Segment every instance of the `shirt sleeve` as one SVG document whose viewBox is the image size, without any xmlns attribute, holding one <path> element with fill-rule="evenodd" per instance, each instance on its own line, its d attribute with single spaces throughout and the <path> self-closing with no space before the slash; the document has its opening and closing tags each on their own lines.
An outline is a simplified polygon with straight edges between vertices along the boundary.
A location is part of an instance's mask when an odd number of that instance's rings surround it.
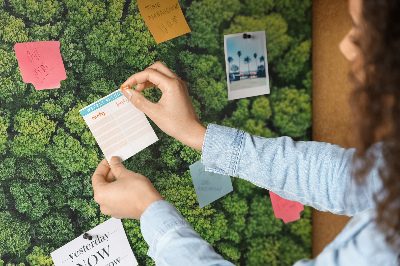
<svg viewBox="0 0 400 266">
<path fill-rule="evenodd" d="M 215 252 L 212 246 L 201 238 L 181 215 L 175 207 L 166 201 L 156 201 L 150 205 L 142 215 L 140 219 L 141 232 L 149 247 L 148 255 L 153 259 L 158 266 L 167 265 L 234 265 L 225 260 Z"/>
<path fill-rule="evenodd" d="M 353 217 L 331 243 L 327 245 L 324 249 L 315 259 L 311 260 L 306 259 L 296 262 L 293 266 L 329 266 L 352 265 L 376 265 L 399 266 L 398 262 L 399 250 L 391 246 L 386 242 L 385 235 L 380 232 L 375 222 L 376 214 L 375 209 L 371 209 Z"/>
<path fill-rule="evenodd" d="M 210 124 L 209 123 L 203 144 L 201 161 L 207 171 L 228 175 L 246 180 L 258 186 L 269 190 L 286 199 L 299 202 L 322 211 L 329 211 L 336 214 L 351 216 L 374 207 L 373 194 L 381 188 L 381 182 L 376 167 L 371 172 L 363 186 L 357 185 L 351 175 L 352 169 L 352 159 L 355 149 L 345 149 L 333 144 L 310 141 L 293 141 L 290 137 L 266 138 L 250 135 L 241 130 Z"/>
</svg>

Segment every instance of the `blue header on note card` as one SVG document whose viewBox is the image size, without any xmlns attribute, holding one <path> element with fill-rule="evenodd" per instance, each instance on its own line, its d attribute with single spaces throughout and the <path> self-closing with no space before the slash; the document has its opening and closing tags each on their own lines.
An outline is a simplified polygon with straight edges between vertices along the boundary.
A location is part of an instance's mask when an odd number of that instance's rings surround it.
<svg viewBox="0 0 400 266">
<path fill-rule="evenodd" d="M 109 95 L 90 105 L 85 108 L 80 110 L 81 115 L 84 116 L 85 116 L 98 109 L 103 106 L 120 97 L 124 95 L 118 90 L 113 93 Z"/>
</svg>

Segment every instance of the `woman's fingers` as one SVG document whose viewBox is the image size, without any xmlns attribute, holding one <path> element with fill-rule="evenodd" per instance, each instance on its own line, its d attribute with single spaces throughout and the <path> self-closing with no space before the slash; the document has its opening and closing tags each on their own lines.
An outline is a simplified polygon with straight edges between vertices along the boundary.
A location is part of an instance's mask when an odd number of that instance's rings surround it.
<svg viewBox="0 0 400 266">
<path fill-rule="evenodd" d="M 171 70 L 160 61 L 158 61 L 152 65 L 147 68 L 150 68 L 156 70 L 161 73 L 171 78 L 178 79 L 179 79 Z"/>
<path fill-rule="evenodd" d="M 141 72 L 135 74 L 128 78 L 121 86 L 121 88 L 126 88 L 124 87 L 129 86 L 131 88 L 136 85 L 139 84 L 149 82 L 155 85 L 151 87 L 158 87 L 163 93 L 176 82 L 175 79 L 173 79 L 156 70 L 151 68 L 147 68 L 147 69 Z"/>
<path fill-rule="evenodd" d="M 147 69 L 151 69 L 155 70 L 168 77 L 174 79 L 179 79 L 170 69 L 161 62 L 157 60 L 157 62 L 148 67 Z M 135 90 L 140 91 L 142 91 L 148 88 L 154 87 L 158 87 L 155 84 L 149 81 L 146 81 L 142 83 L 138 82 L 136 85 Z M 125 88 L 126 86 L 130 86 L 131 89 L 132 87 L 132 83 L 128 82 L 129 79 L 121 85 L 121 88 Z"/>
<path fill-rule="evenodd" d="M 144 83 L 140 83 L 136 85 L 135 90 L 140 92 L 148 88 L 155 87 L 157 87 L 154 84 L 148 81 Z"/>
<path fill-rule="evenodd" d="M 162 130 L 167 134 L 177 139 L 187 145 L 198 150 L 202 150 L 202 145 L 206 129 L 199 120 L 191 101 L 188 90 L 184 82 L 165 66 L 160 61 L 143 71 L 135 74 L 130 77 L 121 85 L 121 90 L 125 97 L 129 99 L 134 106 L 143 112 Z M 158 87 L 162 92 L 161 99 L 156 103 L 151 102 L 143 96 L 140 92 L 149 87 Z M 129 89 L 136 85 L 136 90 Z"/>
<path fill-rule="evenodd" d="M 115 176 L 112 171 L 109 171 L 105 179 L 106 181 L 110 183 L 114 181 L 115 180 Z"/>
<path fill-rule="evenodd" d="M 127 99 L 137 108 L 148 116 L 153 120 L 154 116 L 154 114 L 158 112 L 158 108 L 159 108 L 157 104 L 153 103 L 147 99 L 138 91 L 131 89 L 125 89 L 121 91 Z"/>
<path fill-rule="evenodd" d="M 92 185 L 94 190 L 96 191 L 97 188 L 102 185 L 107 184 L 107 183 L 106 179 L 108 174 L 110 171 L 110 167 L 106 159 L 103 159 L 96 169 L 92 177 Z"/>
<path fill-rule="evenodd" d="M 100 206 L 101 212 L 107 215 L 111 215 L 116 218 L 123 218 L 140 219 L 142 214 L 154 201 L 163 200 L 163 198 L 157 191 L 151 183 L 148 178 L 126 169 L 119 158 L 114 157 L 110 159 L 110 166 L 105 158 L 102 162 L 101 162 L 95 171 L 92 178 L 92 182 L 94 193 L 94 199 Z M 113 172 L 113 175 L 118 179 L 114 182 L 110 183 L 106 181 L 109 172 Z"/>
</svg>

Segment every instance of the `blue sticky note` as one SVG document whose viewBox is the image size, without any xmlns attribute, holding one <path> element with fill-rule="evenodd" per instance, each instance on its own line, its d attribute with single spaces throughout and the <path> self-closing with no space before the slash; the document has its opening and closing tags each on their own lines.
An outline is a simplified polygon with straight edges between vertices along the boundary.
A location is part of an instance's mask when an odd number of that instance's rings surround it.
<svg viewBox="0 0 400 266">
<path fill-rule="evenodd" d="M 229 176 L 219 174 L 205 171 L 205 167 L 199 161 L 189 166 L 193 182 L 200 207 L 201 208 L 209 204 L 223 196 L 233 191 L 231 180 Z"/>
</svg>

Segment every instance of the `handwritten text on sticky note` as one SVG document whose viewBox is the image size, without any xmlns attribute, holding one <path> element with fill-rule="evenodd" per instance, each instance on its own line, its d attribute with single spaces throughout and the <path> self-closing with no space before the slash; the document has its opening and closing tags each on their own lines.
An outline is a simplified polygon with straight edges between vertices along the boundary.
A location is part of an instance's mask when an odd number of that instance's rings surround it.
<svg viewBox="0 0 400 266">
<path fill-rule="evenodd" d="M 18 43 L 14 45 L 15 52 L 24 82 L 33 84 L 36 90 L 51 89 L 60 87 L 60 81 L 67 78 L 62 58 L 60 52 L 60 42 L 56 41 L 40 41 L 38 42 Z"/>
<path fill-rule="evenodd" d="M 300 213 L 304 210 L 304 206 L 301 203 L 293 201 L 287 200 L 281 197 L 270 191 L 270 196 L 272 204 L 274 211 L 275 217 L 281 219 L 286 223 L 292 222 L 296 220 L 300 219 Z"/>
<path fill-rule="evenodd" d="M 230 176 L 227 176 L 215 173 L 205 171 L 205 167 L 199 161 L 189 166 L 197 197 L 199 202 L 200 208 L 202 208 L 207 205 L 225 195 L 234 190 L 233 189 L 231 181 Z"/>
<path fill-rule="evenodd" d="M 87 232 L 92 238 L 91 240 L 82 238 L 82 235 L 73 240 L 50 254 L 52 258 L 55 266 L 71 266 L 106 265 L 138 265 L 130 246 L 123 227 L 121 220 L 111 218 Z"/>
<path fill-rule="evenodd" d="M 138 6 L 141 14 L 143 18 L 154 38 L 157 44 L 190 32 L 190 29 L 186 21 L 179 4 L 178 0 L 137 0 Z"/>
</svg>

